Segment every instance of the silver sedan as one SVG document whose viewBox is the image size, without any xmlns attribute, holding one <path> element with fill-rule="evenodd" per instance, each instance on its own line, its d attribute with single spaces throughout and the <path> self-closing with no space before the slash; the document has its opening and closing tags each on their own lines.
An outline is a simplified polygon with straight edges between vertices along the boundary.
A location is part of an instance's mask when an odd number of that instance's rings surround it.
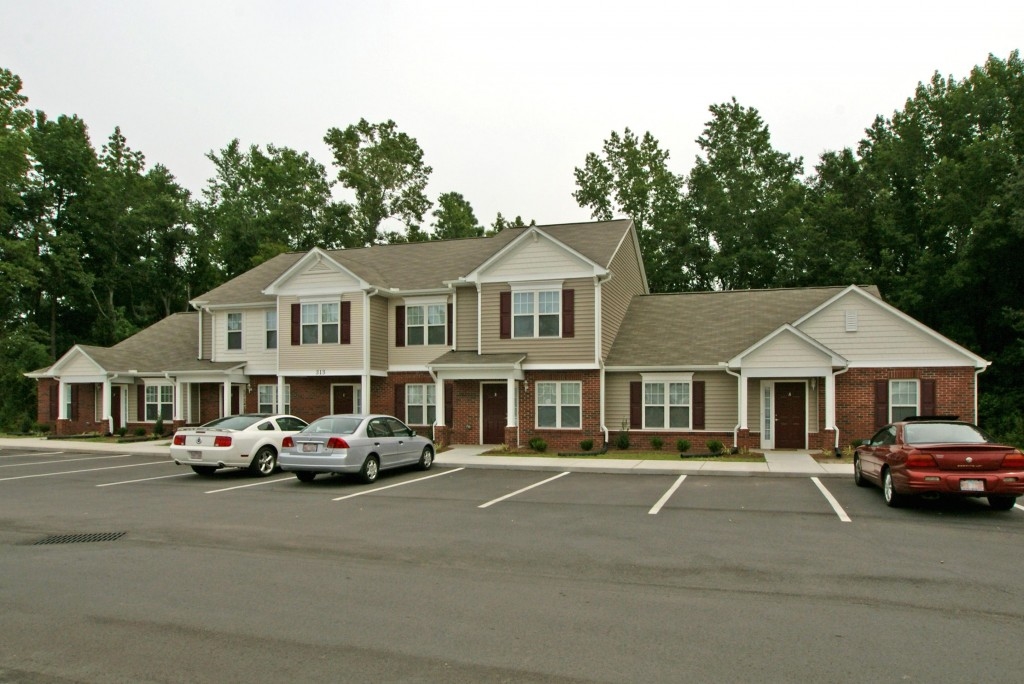
<svg viewBox="0 0 1024 684">
<path fill-rule="evenodd" d="M 343 414 L 324 417 L 314 421 L 301 431 L 284 439 L 277 465 L 283 470 L 293 472 L 300 481 L 310 482 L 320 473 L 357 473 L 365 483 L 375 482 L 381 470 L 417 464 L 421 470 L 428 470 L 433 463 L 435 451 L 432 441 L 427 437 L 419 435 L 396 417 L 378 414 Z"/>
</svg>

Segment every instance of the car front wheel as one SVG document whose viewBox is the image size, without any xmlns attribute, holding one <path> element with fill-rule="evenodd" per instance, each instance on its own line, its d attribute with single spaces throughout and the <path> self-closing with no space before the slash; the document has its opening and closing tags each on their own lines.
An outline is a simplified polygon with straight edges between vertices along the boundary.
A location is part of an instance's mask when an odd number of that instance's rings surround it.
<svg viewBox="0 0 1024 684">
<path fill-rule="evenodd" d="M 883 494 L 886 504 L 891 507 L 898 507 L 903 504 L 905 497 L 895 491 L 893 480 L 890 469 L 886 468 L 883 473 Z"/>
<path fill-rule="evenodd" d="M 263 477 L 271 475 L 276 467 L 276 452 L 271 446 L 263 446 L 257 452 L 250 463 L 249 468 L 250 472 L 258 476 Z"/>
<path fill-rule="evenodd" d="M 419 469 L 425 471 L 430 469 L 433 463 L 434 457 L 432 449 L 428 446 L 425 446 L 418 464 Z"/>
<path fill-rule="evenodd" d="M 1004 511 L 1011 510 L 1014 506 L 1016 502 L 1016 497 L 1010 496 L 989 496 L 988 499 L 989 504 L 992 509 L 1000 511 Z"/>
<path fill-rule="evenodd" d="M 365 460 L 360 472 L 360 476 L 363 482 L 368 484 L 376 481 L 379 473 L 379 462 L 375 456 L 369 456 Z"/>
</svg>

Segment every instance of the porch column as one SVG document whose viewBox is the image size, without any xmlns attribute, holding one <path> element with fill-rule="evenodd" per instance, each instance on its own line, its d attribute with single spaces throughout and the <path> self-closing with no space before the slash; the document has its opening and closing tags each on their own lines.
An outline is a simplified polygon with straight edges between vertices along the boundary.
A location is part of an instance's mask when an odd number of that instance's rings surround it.
<svg viewBox="0 0 1024 684">
<path fill-rule="evenodd" d="M 173 410 L 173 420 L 176 422 L 180 422 L 184 421 L 185 400 L 184 387 L 185 383 L 175 380 L 174 387 L 175 392 Z"/>
<path fill-rule="evenodd" d="M 285 406 L 285 380 L 283 376 L 279 375 L 277 378 L 277 404 L 276 411 L 281 414 L 287 413 Z"/>
<path fill-rule="evenodd" d="M 58 382 L 58 419 L 67 419 L 70 417 L 66 415 L 66 404 L 65 400 L 66 392 L 66 384 L 61 378 Z"/>
<path fill-rule="evenodd" d="M 507 419 L 507 427 L 518 427 L 518 417 L 516 408 L 517 390 L 515 378 L 510 377 L 507 381 L 506 403 Z"/>
<path fill-rule="evenodd" d="M 113 422 L 111 407 L 112 399 L 112 385 L 109 376 L 104 378 L 102 393 L 102 411 L 101 420 L 106 421 L 109 433 L 113 434 L 115 429 Z"/>
<path fill-rule="evenodd" d="M 370 395 L 371 391 L 371 377 L 368 373 L 361 376 L 361 402 L 360 412 L 365 414 L 371 412 L 371 399 Z"/>
<path fill-rule="evenodd" d="M 738 384 L 738 411 L 739 409 L 738 421 L 740 430 L 749 430 L 748 419 L 748 379 L 742 370 L 737 378 Z"/>
<path fill-rule="evenodd" d="M 231 412 L 232 386 L 230 379 L 226 379 L 223 384 L 223 397 L 222 416 L 228 416 L 232 415 Z"/>
<path fill-rule="evenodd" d="M 445 390 L 445 384 L 442 378 L 439 376 L 435 378 L 435 427 L 446 427 L 445 416 L 445 407 L 446 403 Z"/>
<path fill-rule="evenodd" d="M 835 398 L 835 376 L 831 373 L 825 373 L 825 429 L 834 430 L 836 421 Z"/>
</svg>

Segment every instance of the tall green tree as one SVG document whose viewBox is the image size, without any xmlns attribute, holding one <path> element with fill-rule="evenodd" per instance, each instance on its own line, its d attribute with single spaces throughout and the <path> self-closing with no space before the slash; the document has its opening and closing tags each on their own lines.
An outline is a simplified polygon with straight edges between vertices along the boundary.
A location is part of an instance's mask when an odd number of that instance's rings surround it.
<svg viewBox="0 0 1024 684">
<path fill-rule="evenodd" d="M 439 195 L 437 207 L 432 213 L 435 219 L 431 238 L 437 240 L 454 239 L 468 237 L 479 237 L 484 235 L 484 229 L 478 222 L 471 205 L 459 192 L 450 192 Z"/>
<path fill-rule="evenodd" d="M 341 185 L 354 191 L 355 201 L 352 214 L 363 245 L 368 246 L 384 240 L 381 224 L 388 219 L 400 221 L 407 229 L 418 230 L 432 204 L 424 192 L 433 168 L 424 164 L 423 153 L 416 139 L 398 130 L 393 120 L 373 125 L 363 118 L 358 123 L 342 129 L 330 128 L 324 139 L 332 151 L 338 171 L 337 178 Z"/>
</svg>

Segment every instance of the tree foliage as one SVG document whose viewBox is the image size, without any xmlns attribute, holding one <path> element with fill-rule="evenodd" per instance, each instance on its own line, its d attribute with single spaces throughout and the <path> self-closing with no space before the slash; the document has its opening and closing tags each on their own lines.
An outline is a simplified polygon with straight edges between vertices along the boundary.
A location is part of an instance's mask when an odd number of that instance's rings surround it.
<svg viewBox="0 0 1024 684">
<path fill-rule="evenodd" d="M 432 213 L 436 219 L 431 239 L 440 240 L 469 237 L 479 237 L 484 235 L 484 228 L 479 225 L 471 204 L 458 192 L 448 192 L 439 196 L 437 208 Z"/>
</svg>

